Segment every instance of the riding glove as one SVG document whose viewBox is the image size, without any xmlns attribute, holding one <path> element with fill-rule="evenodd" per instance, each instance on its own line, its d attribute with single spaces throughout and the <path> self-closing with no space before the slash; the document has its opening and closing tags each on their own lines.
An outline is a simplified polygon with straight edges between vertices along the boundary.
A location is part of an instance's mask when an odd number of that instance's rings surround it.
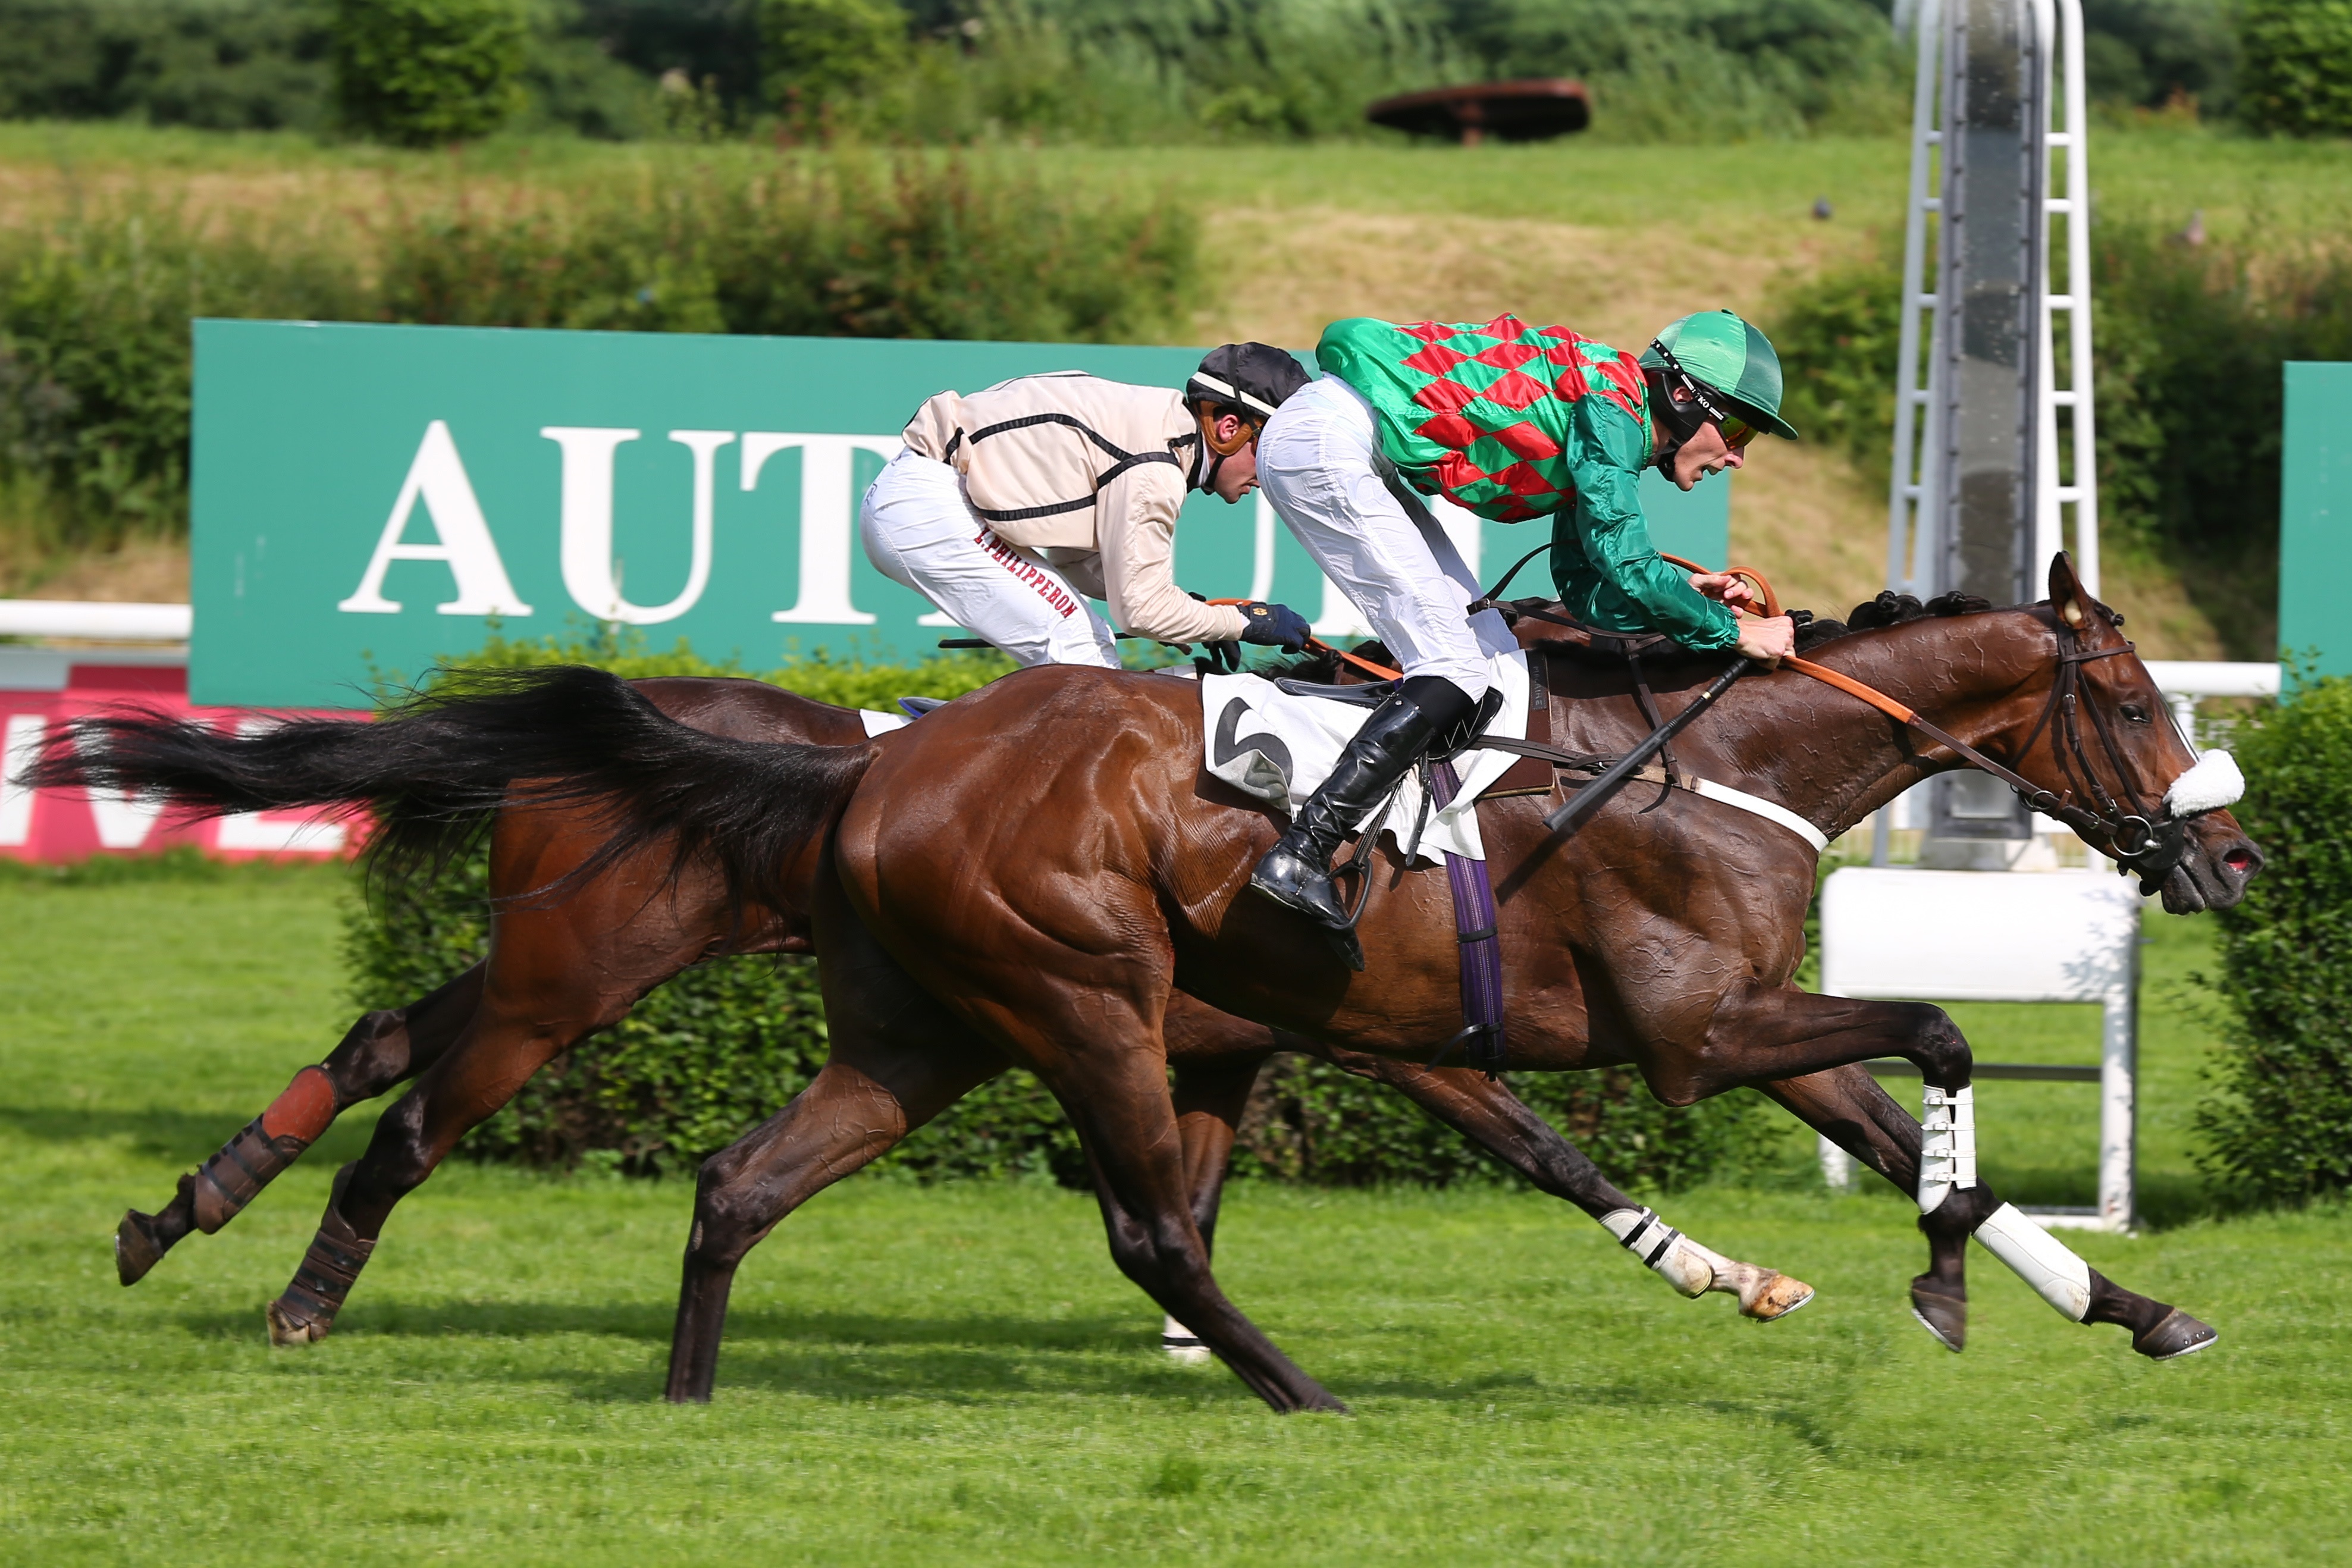
<svg viewBox="0 0 2352 1568">
<path fill-rule="evenodd" d="M 1303 647 L 1312 636 L 1311 626 L 1306 618 L 1284 604 L 1247 601 L 1234 605 L 1248 618 L 1241 640 L 1253 644 L 1276 646 L 1289 651 L 1296 651 Z"/>
</svg>

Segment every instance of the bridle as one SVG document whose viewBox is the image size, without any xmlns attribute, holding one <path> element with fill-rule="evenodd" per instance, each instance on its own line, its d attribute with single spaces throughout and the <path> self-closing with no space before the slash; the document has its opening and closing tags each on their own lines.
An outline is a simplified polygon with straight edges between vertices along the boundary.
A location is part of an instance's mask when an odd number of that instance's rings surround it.
<svg viewBox="0 0 2352 1568">
<path fill-rule="evenodd" d="M 2052 751 L 2069 784 L 2063 795 L 2040 786 L 1872 687 L 1795 655 L 1782 658 L 1781 665 L 1859 698 L 2011 788 L 2029 808 L 2061 822 L 2087 840 L 2103 839 L 2118 866 L 2140 877 L 2143 896 L 2153 894 L 2187 855 L 2186 818 L 2174 816 L 2157 793 L 2158 805 L 2148 812 L 2126 808 L 2148 793 L 2117 739 L 2107 711 L 2084 693 L 2081 671 L 2085 664 L 2133 652 L 2132 644 L 2100 649 L 2084 648 L 2082 632 L 2061 609 L 2058 618 L 2057 671 L 2042 711 L 2016 753 L 2022 759 L 2047 731 L 2054 730 Z M 2120 784 L 2124 803 L 2106 788 L 2084 737 L 2083 714 L 2087 710 L 2101 750 Z M 1758 583 L 1769 615 L 1780 614 L 1777 599 L 1760 575 L 1735 567 L 1730 572 Z M 2077 778 L 2096 809 L 2072 801 Z"/>
<path fill-rule="evenodd" d="M 2095 650 L 2083 647 L 2083 630 L 2064 613 L 2071 605 L 2059 608 L 2057 668 L 2049 699 L 2017 754 L 2028 755 L 2046 730 L 2053 731 L 2052 751 L 2069 784 L 2063 794 L 2042 787 L 1867 684 L 1793 654 L 1782 658 L 1780 665 L 1863 700 L 1927 740 L 1954 752 L 1964 763 L 2007 784 L 2031 809 L 2059 821 L 2088 841 L 2104 841 L 2117 865 L 2139 877 L 2142 895 L 2152 895 L 2187 857 L 2187 816 L 2175 816 L 2158 791 L 2154 808 L 2128 809 L 2149 794 L 2116 736 L 2110 716 L 2083 690 L 2083 666 L 2134 651 L 2131 644 Z M 1754 583 L 1768 619 L 1783 614 L 1776 594 L 1759 572 L 1732 565 L 1724 572 Z M 2091 730 L 2121 786 L 2122 801 L 2102 781 L 2082 719 L 2088 711 Z M 1525 555 L 1473 608 L 1490 605 L 1519 569 L 1549 545 Z M 1708 570 L 1696 563 L 1661 551 L 1661 559 L 1695 573 Z M 2074 802 L 2076 780 L 2095 806 Z"/>
</svg>

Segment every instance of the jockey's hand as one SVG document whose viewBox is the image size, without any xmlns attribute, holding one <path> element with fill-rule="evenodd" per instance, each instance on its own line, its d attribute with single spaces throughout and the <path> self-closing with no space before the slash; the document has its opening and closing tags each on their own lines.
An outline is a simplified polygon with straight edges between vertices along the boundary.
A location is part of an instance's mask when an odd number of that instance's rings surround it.
<svg viewBox="0 0 2352 1568">
<path fill-rule="evenodd" d="M 1277 646 L 1288 651 L 1298 651 L 1311 638 L 1310 624 L 1296 611 L 1283 604 L 1249 601 L 1235 605 L 1248 620 L 1241 640 L 1253 644 Z"/>
<path fill-rule="evenodd" d="M 1747 658 L 1769 668 L 1795 652 L 1795 624 L 1792 617 L 1785 616 L 1744 620 L 1739 623 L 1740 637 L 1737 650 Z"/>
<path fill-rule="evenodd" d="M 1688 581 L 1693 589 L 1734 609 L 1746 609 L 1757 614 L 1762 614 L 1762 602 L 1746 578 L 1733 574 L 1699 573 L 1690 574 Z"/>
</svg>

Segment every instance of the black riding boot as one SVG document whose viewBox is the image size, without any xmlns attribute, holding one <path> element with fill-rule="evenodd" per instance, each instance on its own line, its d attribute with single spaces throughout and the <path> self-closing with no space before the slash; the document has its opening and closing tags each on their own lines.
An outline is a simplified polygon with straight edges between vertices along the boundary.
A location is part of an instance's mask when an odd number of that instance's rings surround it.
<svg viewBox="0 0 2352 1568">
<path fill-rule="evenodd" d="M 1387 795 L 1438 735 L 1474 711 L 1475 704 L 1456 685 L 1443 677 L 1418 677 L 1409 680 L 1374 711 L 1345 749 L 1326 781 L 1302 807 L 1293 824 L 1255 867 L 1250 884 L 1279 903 L 1310 916 L 1334 930 L 1345 931 L 1349 920 L 1329 877 L 1330 858 L 1339 845 Z"/>
</svg>

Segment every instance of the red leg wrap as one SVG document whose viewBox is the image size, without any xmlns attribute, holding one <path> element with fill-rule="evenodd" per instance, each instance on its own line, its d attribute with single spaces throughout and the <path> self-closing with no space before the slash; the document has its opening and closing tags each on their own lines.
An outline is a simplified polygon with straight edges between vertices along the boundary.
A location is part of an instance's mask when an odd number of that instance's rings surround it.
<svg viewBox="0 0 2352 1568">
<path fill-rule="evenodd" d="M 299 1071 L 285 1092 L 198 1170 L 194 1182 L 194 1217 L 197 1227 L 206 1235 L 216 1233 L 327 1129 L 336 1113 L 334 1090 L 324 1070 L 315 1065 Z"/>
<path fill-rule="evenodd" d="M 270 1139 L 294 1138 L 306 1147 L 322 1135 L 337 1114 L 336 1098 L 331 1079 L 321 1067 L 310 1066 L 298 1073 L 285 1090 L 263 1111 L 258 1123 Z"/>
</svg>

